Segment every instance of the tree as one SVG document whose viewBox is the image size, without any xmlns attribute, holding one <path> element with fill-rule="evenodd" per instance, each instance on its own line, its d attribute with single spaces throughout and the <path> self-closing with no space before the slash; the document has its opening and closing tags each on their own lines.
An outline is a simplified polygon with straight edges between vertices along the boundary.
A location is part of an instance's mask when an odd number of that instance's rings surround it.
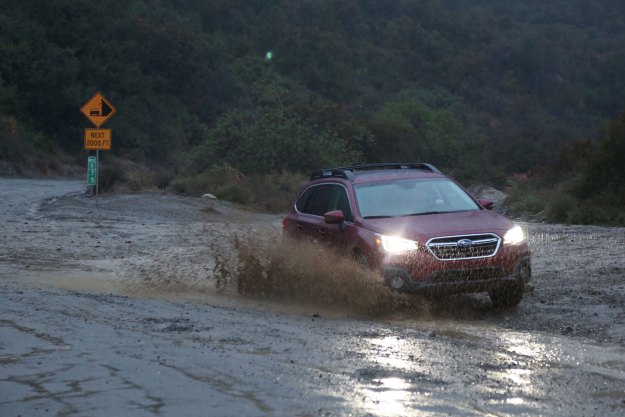
<svg viewBox="0 0 625 417">
<path fill-rule="evenodd" d="M 293 101 L 298 99 L 290 95 L 287 86 L 274 81 L 257 82 L 253 87 L 254 102 L 252 107 L 234 109 L 221 116 L 208 132 L 206 141 L 192 151 L 195 171 L 203 171 L 215 165 L 226 163 L 246 173 L 267 173 L 285 170 L 304 172 L 319 168 L 355 162 L 361 160 L 361 155 L 358 149 L 349 148 L 347 141 L 339 136 L 338 132 L 329 126 L 315 124 L 313 120 L 307 120 L 304 113 L 297 110 L 298 103 Z"/>
<path fill-rule="evenodd" d="M 588 166 L 585 177 L 585 182 L 583 190 L 584 196 L 589 197 L 595 196 L 603 194 L 606 199 L 612 204 L 622 207 L 625 202 L 625 164 L 623 164 L 622 156 L 625 155 L 625 111 L 619 118 L 611 122 L 606 128 L 597 150 L 592 157 Z"/>
<path fill-rule="evenodd" d="M 369 158 L 380 158 L 385 160 L 408 161 L 426 161 L 445 166 L 451 166 L 458 160 L 461 147 L 462 128 L 459 122 L 447 111 L 433 109 L 418 101 L 390 101 L 373 116 L 371 129 L 375 137 L 375 144 L 368 154 Z"/>
</svg>

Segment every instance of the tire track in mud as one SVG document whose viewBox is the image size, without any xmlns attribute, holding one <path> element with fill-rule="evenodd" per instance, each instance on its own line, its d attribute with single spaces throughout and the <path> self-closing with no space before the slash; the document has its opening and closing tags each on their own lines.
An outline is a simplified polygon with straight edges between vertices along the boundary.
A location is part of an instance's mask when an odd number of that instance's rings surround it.
<svg viewBox="0 0 625 417">
<path fill-rule="evenodd" d="M 1 338 L 6 341 L 20 338 L 17 334 L 10 334 L 10 330 L 27 335 L 31 335 L 41 341 L 30 342 L 35 346 L 29 346 L 28 351 L 15 354 L 5 355 L 0 355 L 0 365 L 17 362 L 31 356 L 44 355 L 59 350 L 70 350 L 72 346 L 68 344 L 62 339 L 40 331 L 35 329 L 20 325 L 10 320 L 0 319 L 0 328 L 10 329 L 8 333 L 6 330 L 0 332 L 5 335 Z M 46 344 L 40 343 L 45 341 Z M 4 345 L 3 342 L 0 346 Z"/>
</svg>

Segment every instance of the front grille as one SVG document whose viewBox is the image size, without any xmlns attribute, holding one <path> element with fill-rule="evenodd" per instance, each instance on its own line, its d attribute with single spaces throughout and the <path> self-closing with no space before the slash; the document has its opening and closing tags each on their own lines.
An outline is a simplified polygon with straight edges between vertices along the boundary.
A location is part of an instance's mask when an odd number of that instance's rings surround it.
<svg viewBox="0 0 625 417">
<path fill-rule="evenodd" d="M 429 278 L 430 281 L 434 283 L 455 283 L 476 281 L 490 279 L 500 278 L 504 276 L 503 268 L 499 267 L 485 267 L 483 268 L 479 268 L 456 270 L 446 270 L 434 272 Z"/>
<path fill-rule="evenodd" d="M 495 234 L 481 234 L 477 235 L 471 235 L 444 237 L 430 239 L 426 244 L 431 253 L 439 260 L 457 260 L 481 258 L 491 257 L 496 254 L 500 244 L 501 239 Z"/>
</svg>

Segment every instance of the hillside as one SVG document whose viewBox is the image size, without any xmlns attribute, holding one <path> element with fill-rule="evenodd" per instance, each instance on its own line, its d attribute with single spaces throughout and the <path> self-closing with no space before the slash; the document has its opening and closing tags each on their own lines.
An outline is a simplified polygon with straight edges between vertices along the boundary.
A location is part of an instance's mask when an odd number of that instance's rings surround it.
<svg viewBox="0 0 625 417">
<path fill-rule="evenodd" d="M 437 164 L 464 180 L 477 180 L 503 184 L 512 173 L 525 173 L 552 163 L 562 148 L 577 140 L 598 138 L 600 129 L 625 109 L 625 3 L 615 0 L 531 0 L 510 4 L 492 0 L 383 0 L 221 1 L 55 0 L 44 2 L 4 0 L 0 18 L 0 168 L 16 173 L 41 152 L 55 152 L 83 163 L 82 130 L 90 124 L 77 110 L 97 91 L 101 91 L 119 110 L 107 126 L 114 130 L 112 157 L 157 167 L 168 177 L 199 174 L 224 163 L 246 174 L 264 174 L 283 170 L 303 172 L 324 165 L 381 160 L 424 160 Z"/>
</svg>

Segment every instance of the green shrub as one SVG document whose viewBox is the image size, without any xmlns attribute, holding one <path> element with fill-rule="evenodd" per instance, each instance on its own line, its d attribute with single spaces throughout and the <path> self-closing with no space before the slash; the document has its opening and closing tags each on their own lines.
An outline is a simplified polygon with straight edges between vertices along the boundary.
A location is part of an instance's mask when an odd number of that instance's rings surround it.
<svg viewBox="0 0 625 417">
<path fill-rule="evenodd" d="M 504 202 L 504 205 L 507 206 L 509 213 L 514 215 L 521 216 L 529 214 L 530 215 L 535 215 L 545 211 L 546 203 L 544 199 L 533 192 L 528 192 L 521 194 L 510 195 Z"/>
<path fill-rule="evenodd" d="M 200 174 L 200 175 L 181 177 L 176 179 L 171 182 L 171 186 L 175 193 L 180 194 L 194 196 L 199 196 L 212 191 L 214 192 L 213 188 L 214 184 L 206 174 Z"/>
<path fill-rule="evenodd" d="M 104 192 L 111 191 L 115 185 L 123 181 L 124 179 L 124 173 L 118 166 L 109 164 L 103 164 L 101 163 L 98 169 L 98 184 L 99 192 Z"/>
<path fill-rule="evenodd" d="M 211 168 L 201 173 L 178 178 L 171 182 L 171 186 L 175 193 L 193 196 L 200 196 L 206 193 L 210 193 L 223 200 L 252 207 L 259 210 L 271 212 L 285 212 L 293 200 L 297 192 L 304 183 L 307 178 L 301 174 L 284 171 L 279 173 L 243 175 L 240 171 L 227 165 L 220 165 Z"/>
<path fill-rule="evenodd" d="M 296 194 L 306 181 L 307 177 L 301 174 L 283 171 L 278 173 L 250 176 L 250 182 L 254 195 L 254 203 L 255 207 L 264 211 L 277 213 L 286 212 L 291 204 L 292 204 Z"/>
<path fill-rule="evenodd" d="M 546 212 L 546 218 L 549 222 L 562 223 L 569 223 L 574 215 L 574 212 L 577 210 L 578 202 L 575 198 L 567 194 L 560 193 L 556 193 L 550 200 L 547 205 Z"/>
<path fill-rule="evenodd" d="M 219 197 L 218 190 L 223 189 L 223 193 L 227 193 L 231 185 L 236 185 L 242 188 L 247 188 L 247 178 L 239 171 L 228 165 L 218 165 L 210 168 L 198 174 L 180 177 L 171 182 L 171 186 L 176 193 L 194 196 L 200 196 L 206 193 L 210 193 Z"/>
<path fill-rule="evenodd" d="M 228 183 L 224 185 L 215 189 L 213 193 L 217 198 L 224 200 L 229 201 L 233 203 L 245 205 L 249 205 L 253 203 L 254 197 L 252 192 L 247 184 Z"/>
</svg>

